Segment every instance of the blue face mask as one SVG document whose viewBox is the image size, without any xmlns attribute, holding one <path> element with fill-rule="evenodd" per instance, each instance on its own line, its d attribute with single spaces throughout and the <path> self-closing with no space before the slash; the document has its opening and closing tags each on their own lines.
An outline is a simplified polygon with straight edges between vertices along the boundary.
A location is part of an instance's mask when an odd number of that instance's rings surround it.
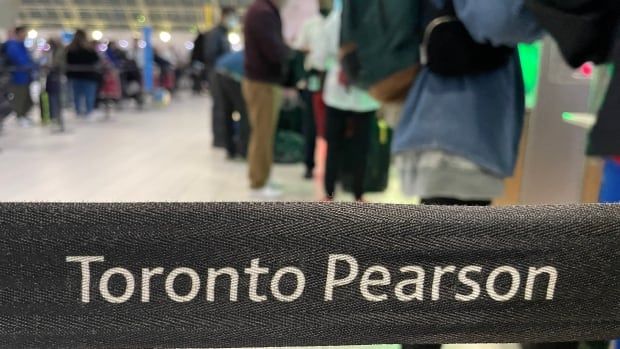
<svg viewBox="0 0 620 349">
<path fill-rule="evenodd" d="M 239 19 L 235 16 L 229 16 L 224 22 L 227 28 L 230 29 L 234 29 L 238 27 L 239 25 Z"/>
</svg>

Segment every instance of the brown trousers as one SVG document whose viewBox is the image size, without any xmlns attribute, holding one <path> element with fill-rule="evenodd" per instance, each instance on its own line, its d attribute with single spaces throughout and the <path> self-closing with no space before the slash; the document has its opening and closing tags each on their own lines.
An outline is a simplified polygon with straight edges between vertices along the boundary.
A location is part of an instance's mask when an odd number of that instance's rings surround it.
<svg viewBox="0 0 620 349">
<path fill-rule="evenodd" d="M 275 134 L 282 101 L 282 88 L 278 85 L 266 83 L 245 79 L 243 82 L 243 93 L 247 106 L 251 128 L 251 132 L 248 150 L 249 178 L 252 189 L 259 189 L 267 185 L 270 175 L 273 159 Z"/>
</svg>

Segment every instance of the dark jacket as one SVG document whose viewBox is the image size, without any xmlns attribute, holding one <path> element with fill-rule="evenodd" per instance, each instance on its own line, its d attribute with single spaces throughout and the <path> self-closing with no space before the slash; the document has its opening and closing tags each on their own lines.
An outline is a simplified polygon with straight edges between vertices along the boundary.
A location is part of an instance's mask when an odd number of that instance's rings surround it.
<svg viewBox="0 0 620 349">
<path fill-rule="evenodd" d="M 282 34 L 282 23 L 278 8 L 269 0 L 255 0 L 246 13 L 244 30 L 245 40 L 245 69 L 247 78 L 253 80 L 272 83 L 280 83 L 283 79 L 289 51 Z"/>
<path fill-rule="evenodd" d="M 194 42 L 194 47 L 191 54 L 191 61 L 194 62 L 204 62 L 204 53 L 205 47 L 204 49 L 205 34 L 200 32 Z"/>
<path fill-rule="evenodd" d="M 214 28 L 207 33 L 204 38 L 205 39 L 204 48 L 204 62 L 208 69 L 212 69 L 215 65 L 218 59 L 231 51 L 231 47 L 228 38 L 228 30 L 225 26 L 221 25 Z"/>
<path fill-rule="evenodd" d="M 67 77 L 71 79 L 75 79 L 99 81 L 101 76 L 100 67 L 100 58 L 96 51 L 88 49 L 80 49 L 72 50 L 70 48 L 67 52 Z"/>
<path fill-rule="evenodd" d="M 620 12 L 620 1 L 616 0 L 526 0 L 527 5 L 539 22 L 556 40 L 565 59 L 572 67 L 578 67 L 589 60 L 595 63 L 604 63 L 609 59 Z"/>
<path fill-rule="evenodd" d="M 599 114 L 597 122 L 592 131 L 589 150 L 589 155 L 600 156 L 620 156 L 620 62 L 620 37 L 616 42 L 616 47 L 613 54 L 613 62 L 615 65 L 614 74 L 603 106 Z"/>
</svg>

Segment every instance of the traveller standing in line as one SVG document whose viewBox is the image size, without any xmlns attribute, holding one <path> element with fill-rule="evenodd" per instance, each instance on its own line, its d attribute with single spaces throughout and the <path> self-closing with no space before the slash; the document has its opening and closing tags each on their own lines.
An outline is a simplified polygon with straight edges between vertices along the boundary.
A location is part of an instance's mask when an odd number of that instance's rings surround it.
<svg viewBox="0 0 620 349">
<path fill-rule="evenodd" d="M 307 74 L 306 81 L 306 85 L 301 91 L 301 96 L 304 102 L 306 108 L 303 114 L 303 129 L 305 141 L 305 160 L 306 170 L 303 178 L 309 179 L 313 178 L 315 165 L 315 152 L 317 137 L 317 126 L 321 125 L 324 130 L 326 108 L 322 97 L 323 85 L 325 77 L 325 40 L 327 36 L 326 29 L 326 21 L 333 8 L 333 0 L 319 0 L 319 13 L 305 22 L 294 44 L 294 48 L 307 54 L 304 65 Z M 323 129 L 320 135 L 325 136 Z"/>
<path fill-rule="evenodd" d="M 493 53 L 502 58 L 499 65 L 479 71 L 466 72 L 450 75 L 435 71 L 429 66 L 423 67 L 410 92 L 404 107 L 402 118 L 396 130 L 393 148 L 399 162 L 403 189 L 406 195 L 421 197 L 424 205 L 440 205 L 490 206 L 493 199 L 502 195 L 505 179 L 511 177 L 516 165 L 525 114 L 525 95 L 520 64 L 515 46 L 519 43 L 539 39 L 543 31 L 525 6 L 523 0 L 506 1 L 480 0 L 473 2 L 466 0 L 453 0 L 455 13 L 475 43 L 491 43 L 499 52 Z M 447 7 L 448 1 L 434 0 L 437 10 Z M 460 43 L 455 42 L 452 57 L 463 57 L 457 51 Z M 440 64 L 451 59 L 442 57 L 434 62 Z"/>
<path fill-rule="evenodd" d="M 78 117 L 90 119 L 95 108 L 96 101 L 101 74 L 100 70 L 101 61 L 99 56 L 87 38 L 86 32 L 82 30 L 77 30 L 73 40 L 67 49 L 67 76 L 72 87 L 76 113 Z"/>
<path fill-rule="evenodd" d="M 437 57 L 421 70 L 406 100 L 401 120 L 396 130 L 393 147 L 400 166 L 401 182 L 406 195 L 422 197 L 422 204 L 448 206 L 490 206 L 493 199 L 501 195 L 504 189 L 504 180 L 512 175 L 516 164 L 525 114 L 525 92 L 519 58 L 515 48 L 518 43 L 538 40 L 542 33 L 541 28 L 525 6 L 523 0 L 504 1 L 488 0 L 433 0 L 438 17 L 446 9 L 450 9 L 462 23 L 468 35 L 474 43 L 492 45 L 496 61 L 475 62 L 486 66 L 472 66 L 468 64 L 447 64 L 466 56 L 458 52 L 461 42 L 453 42 L 454 51 L 448 56 Z M 431 69 L 438 65 L 456 67 L 462 65 L 469 69 L 450 74 Z M 412 345 L 404 344 L 402 349 L 440 349 L 442 344 Z M 443 41 L 443 45 L 450 45 L 450 41 Z"/>
<path fill-rule="evenodd" d="M 286 0 L 255 0 L 246 13 L 244 30 L 246 47 L 245 52 L 245 78 L 243 82 L 243 92 L 250 117 L 251 132 L 248 156 L 250 185 L 254 196 L 265 199 L 275 199 L 283 193 L 269 182 L 273 160 L 275 133 L 280 109 L 282 102 L 282 89 L 280 84 L 283 79 L 289 51 L 282 34 L 282 22 L 279 10 L 284 4 Z"/>
<path fill-rule="evenodd" d="M 205 34 L 204 41 L 204 62 L 208 75 L 212 71 L 218 59 L 232 50 L 228 37 L 229 31 L 238 26 L 238 19 L 234 8 L 230 7 L 223 7 L 221 10 L 221 18 L 219 24 Z"/>
<path fill-rule="evenodd" d="M 232 50 L 228 38 L 229 31 L 238 26 L 238 21 L 234 8 L 226 7 L 221 10 L 222 14 L 220 22 L 217 26 L 205 34 L 204 38 L 203 61 L 208 77 L 210 91 L 217 78 L 215 68 L 218 60 Z M 220 148 L 226 147 L 225 130 L 225 120 L 218 119 L 222 116 L 222 111 L 223 105 L 219 99 L 213 98 L 211 121 L 214 138 L 213 139 L 213 146 Z"/>
<path fill-rule="evenodd" d="M 222 125 L 218 127 L 224 130 L 225 145 L 228 159 L 232 160 L 239 156 L 243 158 L 247 158 L 247 151 L 250 129 L 246 106 L 243 97 L 241 85 L 244 74 L 244 53 L 242 52 L 232 52 L 225 55 L 218 60 L 214 68 L 211 81 L 211 91 L 214 101 L 217 101 L 222 106 L 216 110 L 220 115 L 213 115 L 213 118 L 218 120 Z M 234 113 L 238 113 L 239 119 L 234 121 Z"/>
<path fill-rule="evenodd" d="M 354 169 L 354 177 L 353 190 L 356 201 L 363 202 L 364 189 L 371 137 L 372 124 L 376 119 L 376 113 L 380 106 L 367 92 L 349 84 L 342 68 L 338 60 L 338 55 L 340 43 L 341 11 L 333 11 L 329 16 L 326 23 L 325 52 L 326 65 L 328 69 L 323 96 L 327 109 L 327 117 L 326 134 L 328 149 L 325 178 L 326 201 L 333 201 L 335 196 L 335 188 L 342 161 L 344 144 L 347 140 L 355 144 L 352 148 L 356 150 L 354 154 L 346 154 L 353 157 Z"/>
<path fill-rule="evenodd" d="M 30 92 L 30 86 L 32 82 L 32 74 L 36 66 L 28 50 L 25 45 L 25 41 L 27 36 L 27 27 L 17 27 L 14 31 L 12 38 L 6 42 L 2 48 L 12 71 L 9 91 L 12 96 L 11 105 L 17 116 L 18 122 L 21 127 L 31 127 L 35 123 L 27 116 L 33 106 L 33 103 Z"/>
<path fill-rule="evenodd" d="M 62 115 L 62 92 L 63 78 L 66 58 L 65 55 L 65 50 L 60 40 L 53 38 L 47 41 L 50 45 L 48 73 L 46 80 L 46 91 L 48 95 L 49 101 L 50 117 L 53 122 L 60 123 Z"/>
</svg>

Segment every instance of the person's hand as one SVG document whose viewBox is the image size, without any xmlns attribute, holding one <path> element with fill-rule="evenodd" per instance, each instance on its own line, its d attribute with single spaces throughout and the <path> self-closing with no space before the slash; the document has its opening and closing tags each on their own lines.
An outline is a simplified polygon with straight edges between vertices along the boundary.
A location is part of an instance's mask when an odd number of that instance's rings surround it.
<svg viewBox="0 0 620 349">
<path fill-rule="evenodd" d="M 338 83 L 348 89 L 351 87 L 350 81 L 347 75 L 344 71 L 343 69 L 340 69 L 338 73 Z"/>
</svg>

